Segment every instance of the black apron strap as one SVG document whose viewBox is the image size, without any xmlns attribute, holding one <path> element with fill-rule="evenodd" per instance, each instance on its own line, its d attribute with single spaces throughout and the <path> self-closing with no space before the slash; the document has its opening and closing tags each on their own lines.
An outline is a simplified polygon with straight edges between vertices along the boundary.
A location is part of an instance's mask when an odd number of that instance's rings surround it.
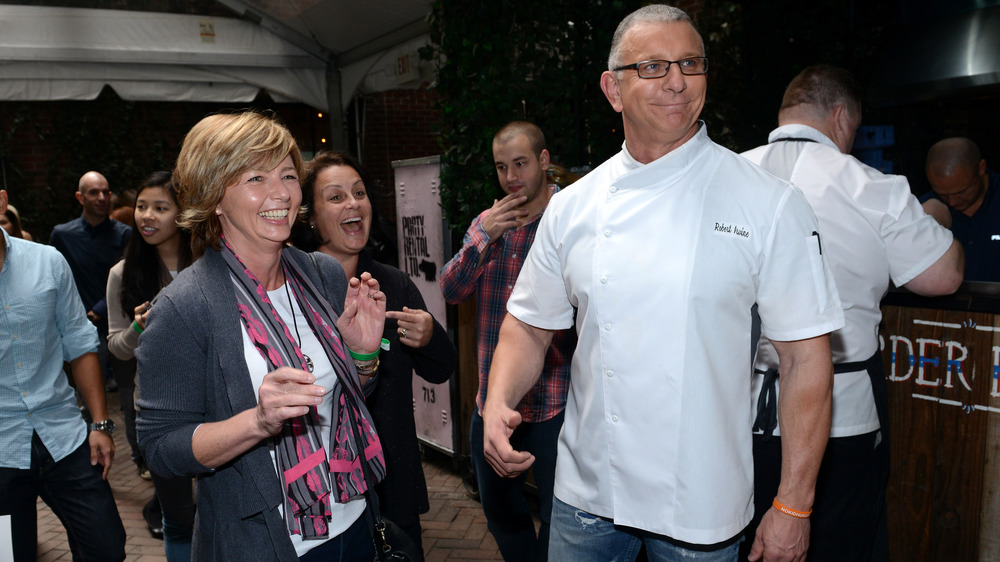
<svg viewBox="0 0 1000 562">
<path fill-rule="evenodd" d="M 885 368 L 881 353 L 878 349 L 875 353 L 866 363 L 865 367 L 869 375 L 878 418 L 880 424 L 881 442 L 880 447 L 884 447 L 884 451 L 888 451 L 889 441 L 889 421 L 887 379 L 885 375 Z"/>
<path fill-rule="evenodd" d="M 887 508 L 886 497 L 890 471 L 890 432 L 889 421 L 887 379 L 885 375 L 885 366 L 880 352 L 876 351 L 875 355 L 869 360 L 868 371 L 870 378 L 877 413 L 880 425 L 879 436 L 882 441 L 876 441 L 875 458 L 876 473 L 879 480 L 879 494 L 875 501 L 879 511 L 878 525 L 873 553 L 872 560 L 888 560 L 887 517 Z"/>
<path fill-rule="evenodd" d="M 757 411 L 752 430 L 755 432 L 759 431 L 763 431 L 763 440 L 767 443 L 773 436 L 773 432 L 777 425 L 777 388 L 778 368 L 774 368 L 763 371 L 755 368 L 755 373 L 764 374 L 764 379 L 757 403 Z"/>
<path fill-rule="evenodd" d="M 777 389 L 778 371 L 776 367 L 765 371 L 758 369 L 753 370 L 758 374 L 763 374 L 764 378 L 756 407 L 756 417 L 752 428 L 754 432 L 763 431 L 763 442 L 769 442 L 777 425 Z M 884 428 L 888 428 L 887 409 L 887 391 L 883 365 L 881 359 L 881 355 L 877 350 L 875 355 L 866 361 L 859 361 L 834 364 L 834 374 L 839 374 L 867 370 L 870 377 L 880 424 Z M 888 435 L 887 431 L 883 431 L 883 439 L 887 439 Z"/>
<path fill-rule="evenodd" d="M 860 371 L 868 368 L 871 359 L 864 361 L 847 362 L 838 364 L 834 364 L 834 374 L 840 374 Z"/>
<path fill-rule="evenodd" d="M 809 138 L 791 137 L 786 137 L 782 138 L 776 139 L 770 143 L 783 142 L 817 142 L 817 141 Z"/>
</svg>

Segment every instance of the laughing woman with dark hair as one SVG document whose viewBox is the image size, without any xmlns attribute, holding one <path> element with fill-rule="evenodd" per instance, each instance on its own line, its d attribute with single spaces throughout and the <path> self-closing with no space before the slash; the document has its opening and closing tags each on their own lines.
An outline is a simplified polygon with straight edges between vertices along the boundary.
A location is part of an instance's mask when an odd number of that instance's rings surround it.
<svg viewBox="0 0 1000 562">
<path fill-rule="evenodd" d="M 456 352 L 444 328 L 428 313 L 420 292 L 409 276 L 396 268 L 376 261 L 369 252 L 372 230 L 379 223 L 375 191 L 368 186 L 362 166 L 351 154 L 337 151 L 321 151 L 308 165 L 302 186 L 304 202 L 308 205 L 305 221 L 297 226 L 294 240 L 297 246 L 306 251 L 318 250 L 334 257 L 342 264 L 347 277 L 369 273 L 378 279 L 387 299 L 387 315 L 383 336 L 389 343 L 389 349 L 382 354 L 379 382 L 368 403 L 386 451 L 387 474 L 385 480 L 376 487 L 383 513 L 405 531 L 418 547 L 422 544 L 419 515 L 429 510 L 427 493 L 417 441 L 413 411 L 413 372 L 432 384 L 445 382 L 455 369 Z"/>
</svg>

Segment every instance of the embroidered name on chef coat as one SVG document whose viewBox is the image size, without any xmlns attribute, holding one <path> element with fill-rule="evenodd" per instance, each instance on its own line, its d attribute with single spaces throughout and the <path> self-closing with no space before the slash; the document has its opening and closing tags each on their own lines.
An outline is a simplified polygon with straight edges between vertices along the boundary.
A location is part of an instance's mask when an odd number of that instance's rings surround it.
<svg viewBox="0 0 1000 562">
<path fill-rule="evenodd" d="M 734 224 L 722 222 L 715 222 L 714 225 L 713 232 L 721 234 L 726 234 L 741 237 L 746 239 L 750 239 L 750 233 L 748 229 L 742 226 Z"/>
</svg>

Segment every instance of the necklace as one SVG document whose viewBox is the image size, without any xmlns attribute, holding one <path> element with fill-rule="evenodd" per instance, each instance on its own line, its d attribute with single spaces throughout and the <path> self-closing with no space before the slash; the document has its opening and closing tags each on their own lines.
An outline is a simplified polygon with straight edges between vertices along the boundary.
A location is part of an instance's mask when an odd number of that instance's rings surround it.
<svg viewBox="0 0 1000 562">
<path fill-rule="evenodd" d="M 285 279 L 284 285 L 287 298 L 288 297 L 290 313 L 292 316 L 293 324 L 298 342 L 297 342 L 301 352 L 302 340 L 297 327 L 297 322 L 294 305 L 288 288 L 288 281 L 287 276 L 282 275 Z M 314 371 L 314 366 L 313 362 L 309 356 L 303 352 L 302 353 L 305 360 L 307 369 L 310 373 Z"/>
</svg>

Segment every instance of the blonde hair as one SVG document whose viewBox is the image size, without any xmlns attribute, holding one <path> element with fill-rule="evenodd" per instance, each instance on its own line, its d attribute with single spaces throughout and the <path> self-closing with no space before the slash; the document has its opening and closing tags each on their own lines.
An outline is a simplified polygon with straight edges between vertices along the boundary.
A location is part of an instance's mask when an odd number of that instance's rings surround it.
<svg viewBox="0 0 1000 562">
<path fill-rule="evenodd" d="M 177 224 L 191 232 L 191 247 L 195 256 L 200 256 L 207 247 L 220 249 L 221 223 L 215 211 L 222 200 L 227 187 L 234 185 L 247 170 L 271 170 L 277 167 L 285 157 L 291 156 L 297 175 L 301 178 L 303 166 L 300 151 L 290 131 L 273 116 L 250 110 L 239 113 L 211 115 L 202 119 L 185 136 L 173 174 L 173 179 L 181 209 Z"/>
</svg>

